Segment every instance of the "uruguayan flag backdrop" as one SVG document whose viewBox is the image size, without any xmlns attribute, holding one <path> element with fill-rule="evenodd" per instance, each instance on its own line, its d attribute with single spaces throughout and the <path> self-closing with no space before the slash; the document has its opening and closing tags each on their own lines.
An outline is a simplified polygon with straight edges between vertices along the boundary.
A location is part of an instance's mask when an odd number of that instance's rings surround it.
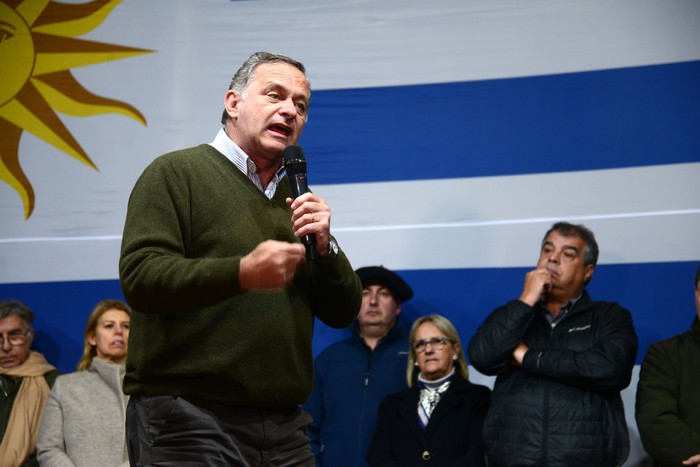
<svg viewBox="0 0 700 467">
<path fill-rule="evenodd" d="M 290 55 L 306 63 L 313 90 L 309 122 L 300 141 L 307 155 L 310 185 L 332 206 L 332 229 L 355 267 L 378 264 L 400 271 L 415 289 L 416 297 L 404 306 L 404 315 L 443 313 L 456 324 L 465 343 L 492 308 L 519 295 L 525 273 L 535 265 L 542 236 L 553 221 L 583 223 L 595 232 L 601 247 L 600 261 L 589 288 L 594 298 L 617 301 L 632 312 L 640 339 L 639 363 L 649 343 L 685 331 L 693 318 L 692 278 L 700 258 L 700 6 L 696 0 L 543 1 L 537 0 L 351 0 L 241 0 L 110 1 L 78 22 L 72 9 L 49 2 L 43 13 L 38 2 L 17 0 L 0 5 L 3 25 L 23 17 L 35 49 L 12 48 L 16 29 L 7 30 L 0 45 L 0 117 L 2 169 L 16 157 L 32 189 L 34 204 L 27 218 L 26 196 L 16 183 L 0 183 L 0 298 L 21 298 L 37 312 L 37 347 L 64 371 L 72 370 L 80 354 L 84 321 L 95 303 L 105 297 L 121 298 L 117 277 L 119 248 L 128 195 L 138 175 L 154 157 L 172 150 L 211 141 L 218 129 L 224 94 L 233 71 L 254 50 L 269 50 Z M 318 326 L 314 343 L 315 353 L 347 333 Z M 27 53 L 35 53 L 35 69 L 18 76 Z M 83 149 L 71 154 L 46 128 Z M 124 103 L 117 104 L 87 99 L 77 89 Z M 72 76 L 58 84 L 40 71 Z M 21 133 L 16 150 L 6 143 Z M 626 398 L 629 419 L 633 390 Z"/>
</svg>

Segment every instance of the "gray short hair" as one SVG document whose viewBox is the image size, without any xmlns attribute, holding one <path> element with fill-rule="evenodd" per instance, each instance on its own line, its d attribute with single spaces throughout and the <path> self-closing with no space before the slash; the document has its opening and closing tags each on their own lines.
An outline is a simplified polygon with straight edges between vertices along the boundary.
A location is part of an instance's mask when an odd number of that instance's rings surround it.
<svg viewBox="0 0 700 467">
<path fill-rule="evenodd" d="M 24 325 L 25 331 L 29 332 L 33 332 L 33 324 L 35 316 L 32 310 L 25 304 L 18 300 L 7 300 L 3 301 L 0 301 L 0 319 L 4 319 L 12 316 L 16 316 L 20 318 Z"/>
<path fill-rule="evenodd" d="M 305 66 L 302 63 L 287 56 L 263 51 L 259 51 L 254 53 L 241 65 L 232 78 L 229 89 L 235 91 L 239 94 L 244 94 L 251 80 L 253 79 L 255 70 L 260 64 L 277 63 L 286 63 L 296 68 L 306 76 Z M 221 120 L 221 123 L 225 125 L 229 118 L 228 114 L 224 108 Z M 311 89 L 309 80 L 307 79 L 306 83 L 309 90 Z"/>
<path fill-rule="evenodd" d="M 542 241 L 541 247 L 543 247 L 546 240 L 550 233 L 554 231 L 565 237 L 579 237 L 584 241 L 585 245 L 583 253 L 584 255 L 584 265 L 590 265 L 596 266 L 599 254 L 599 249 L 593 232 L 581 224 L 577 225 L 566 222 L 556 222 L 546 233 Z"/>
</svg>

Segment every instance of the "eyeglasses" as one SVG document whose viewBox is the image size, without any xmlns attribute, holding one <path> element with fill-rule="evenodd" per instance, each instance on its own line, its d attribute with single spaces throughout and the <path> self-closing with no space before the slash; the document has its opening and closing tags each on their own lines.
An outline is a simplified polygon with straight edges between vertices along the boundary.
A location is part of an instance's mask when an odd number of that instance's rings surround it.
<svg viewBox="0 0 700 467">
<path fill-rule="evenodd" d="M 452 342 L 449 338 L 445 337 L 433 337 L 433 338 L 426 340 L 423 339 L 415 341 L 414 340 L 413 347 L 416 353 L 421 353 L 425 351 L 428 344 L 430 344 L 434 350 L 443 350 L 446 344 Z"/>
<path fill-rule="evenodd" d="M 19 346 L 25 344 L 28 334 L 29 336 L 29 331 L 26 331 L 22 333 L 13 333 L 6 335 L 0 335 L 0 346 L 4 346 L 5 340 L 6 338 L 12 346 Z"/>
</svg>

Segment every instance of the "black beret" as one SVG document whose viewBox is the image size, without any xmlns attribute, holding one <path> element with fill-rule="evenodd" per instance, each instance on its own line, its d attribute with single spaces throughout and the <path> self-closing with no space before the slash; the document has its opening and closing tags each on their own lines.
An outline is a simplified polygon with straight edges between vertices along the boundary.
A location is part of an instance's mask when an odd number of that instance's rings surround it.
<svg viewBox="0 0 700 467">
<path fill-rule="evenodd" d="M 373 281 L 383 282 L 391 291 L 395 299 L 400 303 L 410 300 L 414 294 L 412 288 L 398 275 L 392 271 L 381 266 L 370 266 L 357 269 L 356 273 L 362 282 L 363 286 L 367 283 Z"/>
</svg>

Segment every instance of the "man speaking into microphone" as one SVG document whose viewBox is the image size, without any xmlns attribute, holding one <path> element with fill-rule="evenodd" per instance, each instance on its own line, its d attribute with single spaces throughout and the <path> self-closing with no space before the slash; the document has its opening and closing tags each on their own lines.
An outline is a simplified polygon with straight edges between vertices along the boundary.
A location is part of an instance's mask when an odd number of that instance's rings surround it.
<svg viewBox="0 0 700 467">
<path fill-rule="evenodd" d="M 303 151 L 295 145 L 307 120 L 311 90 L 302 63 L 282 55 L 259 51 L 250 56 L 237 71 L 224 98 L 223 127 L 212 142 L 157 157 L 143 172 L 131 193 L 123 235 L 120 268 L 121 288 L 133 311 L 124 389 L 130 397 L 126 425 L 130 465 L 315 465 L 306 433 L 311 418 L 298 407 L 310 394 L 313 377 L 312 335 L 315 316 L 331 327 L 343 328 L 352 322 L 361 304 L 361 285 L 350 264 L 330 233 L 331 210 L 323 199 L 289 183 L 283 161 L 284 152 L 303 158 Z M 299 167 L 290 161 L 289 171 Z"/>
</svg>

